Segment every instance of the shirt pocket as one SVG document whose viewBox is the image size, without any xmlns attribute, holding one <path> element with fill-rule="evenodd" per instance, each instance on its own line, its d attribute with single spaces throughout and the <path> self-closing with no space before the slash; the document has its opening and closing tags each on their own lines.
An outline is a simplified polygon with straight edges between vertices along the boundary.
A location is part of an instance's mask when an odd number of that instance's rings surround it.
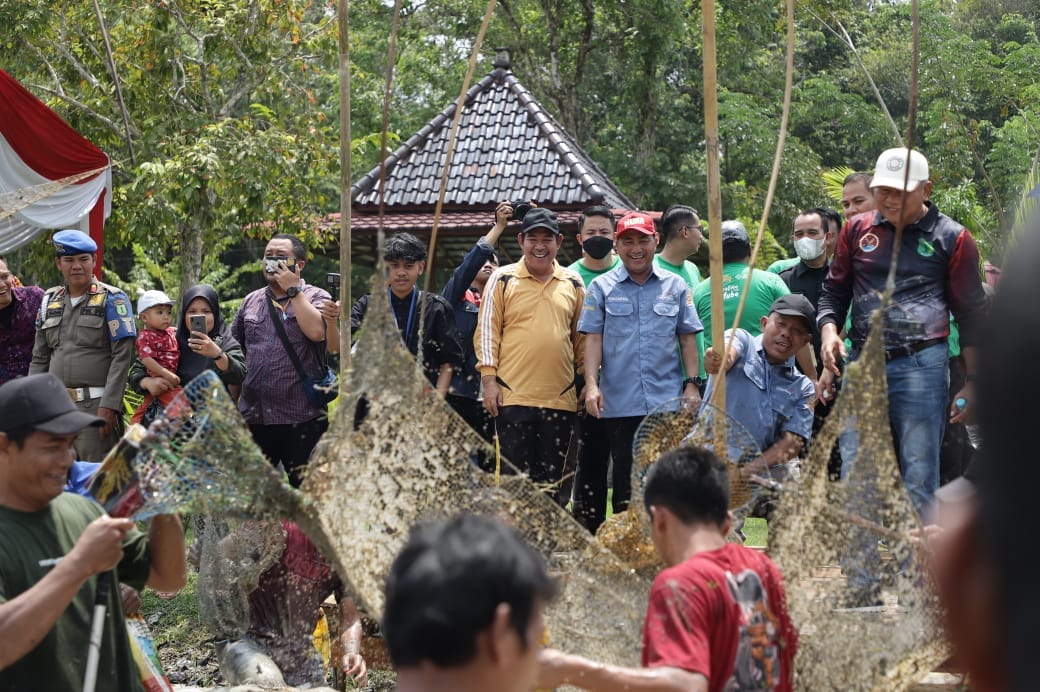
<svg viewBox="0 0 1040 692">
<path fill-rule="evenodd" d="M 631 335 L 634 330 L 634 305 L 627 301 L 610 301 L 605 304 L 606 319 L 604 326 L 604 336 L 625 337 Z"/>
<path fill-rule="evenodd" d="M 675 334 L 677 317 L 679 310 L 679 305 L 674 302 L 658 301 L 653 304 L 653 311 L 654 315 L 652 320 L 651 333 L 654 335 L 666 336 Z"/>
<path fill-rule="evenodd" d="M 78 319 L 73 329 L 73 341 L 75 345 L 79 346 L 96 348 L 108 342 L 107 338 L 108 331 L 104 316 L 100 315 L 81 315 Z"/>
</svg>

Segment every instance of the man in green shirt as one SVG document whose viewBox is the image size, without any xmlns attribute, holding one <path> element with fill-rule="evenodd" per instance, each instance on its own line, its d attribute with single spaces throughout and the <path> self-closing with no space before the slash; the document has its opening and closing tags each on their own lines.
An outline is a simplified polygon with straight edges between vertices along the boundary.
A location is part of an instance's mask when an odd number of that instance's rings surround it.
<svg viewBox="0 0 1040 692">
<path fill-rule="evenodd" d="M 587 287 L 594 278 L 617 267 L 620 263 L 620 259 L 614 251 L 615 219 L 610 209 L 602 205 L 594 205 L 585 209 L 579 219 L 576 240 L 582 248 L 582 257 L 567 267 L 579 273 Z"/>
<path fill-rule="evenodd" d="M 654 257 L 655 266 L 680 276 L 692 291 L 701 283 L 701 276 L 698 267 L 687 259 L 698 251 L 703 238 L 703 229 L 697 211 L 689 206 L 676 204 L 668 207 L 662 215 L 659 228 L 662 246 L 661 252 Z M 704 332 L 698 332 L 696 336 L 699 368 L 697 375 L 697 385 L 702 394 L 706 375 L 703 364 L 705 347 Z"/>
<path fill-rule="evenodd" d="M 121 580 L 138 589 L 146 585 L 160 591 L 178 591 L 187 581 L 182 524 L 176 516 L 153 517 L 147 537 L 137 530 L 132 519 L 109 517 L 97 503 L 63 489 L 74 457 L 73 445 L 79 432 L 89 426 L 102 426 L 104 419 L 77 409 L 61 381 L 54 374 L 44 373 L 11 380 L 0 387 L 0 643 L 0 690 L 79 690 L 84 684 L 98 576 L 114 570 L 113 585 Z M 140 676 L 131 654 L 118 589 L 111 588 L 106 603 L 108 614 L 102 628 L 96 689 L 142 691 Z"/>
<path fill-rule="evenodd" d="M 748 295 L 738 327 L 747 331 L 754 337 L 761 333 L 761 319 L 769 314 L 769 309 L 776 299 L 791 292 L 778 274 L 751 268 L 749 264 L 751 250 L 748 232 L 740 221 L 728 220 L 722 223 L 723 285 L 724 325 L 727 330 L 732 327 L 738 304 L 750 271 L 752 277 Z M 693 295 L 698 314 L 704 326 L 706 348 L 712 346 L 711 279 L 705 279 L 696 288 Z"/>
</svg>

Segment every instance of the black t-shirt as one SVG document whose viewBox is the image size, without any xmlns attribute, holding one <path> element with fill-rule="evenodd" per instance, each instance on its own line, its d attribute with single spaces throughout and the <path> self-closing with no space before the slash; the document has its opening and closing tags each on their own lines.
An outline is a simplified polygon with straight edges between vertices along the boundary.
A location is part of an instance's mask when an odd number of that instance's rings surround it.
<svg viewBox="0 0 1040 692">
<path fill-rule="evenodd" d="M 809 267 L 802 261 L 779 274 L 792 293 L 804 295 L 817 310 L 823 283 L 827 276 L 829 269 L 829 262 L 818 268 Z M 820 353 L 822 340 L 819 328 L 814 325 L 813 332 L 813 348 L 817 363 L 817 376 L 822 368 L 822 363 Z"/>
</svg>

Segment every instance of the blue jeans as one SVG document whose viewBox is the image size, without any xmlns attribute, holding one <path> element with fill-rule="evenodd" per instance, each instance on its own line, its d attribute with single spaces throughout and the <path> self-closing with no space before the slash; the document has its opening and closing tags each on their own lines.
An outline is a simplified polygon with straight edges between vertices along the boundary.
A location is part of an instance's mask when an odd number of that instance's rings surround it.
<svg viewBox="0 0 1040 692">
<path fill-rule="evenodd" d="M 906 490 L 918 514 L 926 519 L 930 512 L 934 494 L 939 485 L 940 449 L 948 414 L 947 409 L 949 383 L 948 346 L 944 341 L 907 356 L 898 357 L 886 363 L 889 415 L 893 443 Z M 839 443 L 842 457 L 841 477 L 846 479 L 855 461 L 857 442 L 854 427 L 841 434 Z"/>
<path fill-rule="evenodd" d="M 906 356 L 900 356 L 886 363 L 890 428 L 894 447 L 904 485 L 915 510 L 922 521 L 927 522 L 930 517 L 934 495 L 939 485 L 941 444 L 948 414 L 947 409 L 949 380 L 947 343 L 943 342 Z M 876 547 L 877 536 L 866 530 L 853 530 L 848 555 L 841 563 L 851 588 L 863 590 L 875 587 L 879 580 L 880 563 Z M 882 500 L 877 495 L 876 481 L 870 473 L 856 479 L 858 488 L 850 488 L 850 511 L 871 520 L 878 520 L 874 511 Z M 839 439 L 842 460 L 841 475 L 843 480 L 848 479 L 856 460 L 858 442 L 854 416 Z"/>
</svg>

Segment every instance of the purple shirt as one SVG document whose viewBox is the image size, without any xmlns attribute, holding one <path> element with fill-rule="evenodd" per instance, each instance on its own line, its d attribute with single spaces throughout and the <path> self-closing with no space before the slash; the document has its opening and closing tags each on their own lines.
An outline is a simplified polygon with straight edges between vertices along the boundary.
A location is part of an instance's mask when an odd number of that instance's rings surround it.
<svg viewBox="0 0 1040 692">
<path fill-rule="evenodd" d="M 246 295 L 234 319 L 231 333 L 245 350 L 246 372 L 238 407 L 247 423 L 267 425 L 294 424 L 308 421 L 325 414 L 325 410 L 314 407 L 307 401 L 302 382 L 271 319 L 267 289 L 263 288 Z M 284 316 L 285 332 L 308 374 L 318 374 L 319 368 L 315 354 L 315 349 L 325 350 L 325 342 L 310 342 L 298 325 L 292 301 L 284 299 L 275 302 L 281 307 L 274 311 Z M 314 306 L 318 307 L 332 298 L 324 289 L 305 284 L 301 279 L 300 293 Z"/>
<path fill-rule="evenodd" d="M 12 293 L 12 303 L 0 313 L 0 384 L 27 374 L 30 366 L 36 331 L 36 319 L 44 294 L 43 290 L 38 286 L 14 287 Z"/>
</svg>

